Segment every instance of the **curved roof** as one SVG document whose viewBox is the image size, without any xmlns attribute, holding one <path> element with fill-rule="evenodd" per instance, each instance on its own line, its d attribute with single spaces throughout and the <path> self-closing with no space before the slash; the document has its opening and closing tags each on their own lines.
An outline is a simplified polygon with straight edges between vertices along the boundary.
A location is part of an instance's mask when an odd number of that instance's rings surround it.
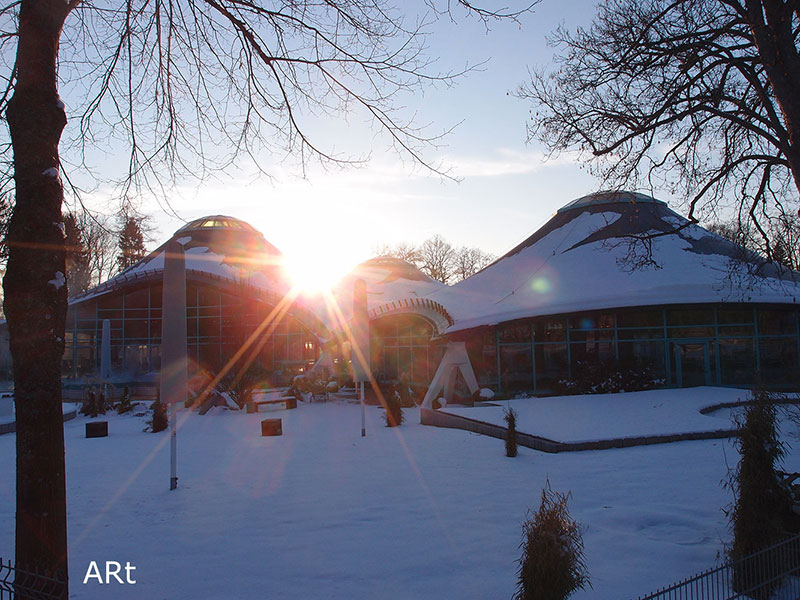
<svg viewBox="0 0 800 600">
<path fill-rule="evenodd" d="M 351 318 L 353 299 L 353 287 L 356 279 L 363 279 L 367 285 L 367 301 L 370 318 L 376 318 L 399 312 L 419 314 L 432 321 L 440 331 L 453 322 L 444 307 L 437 303 L 426 300 L 429 295 L 448 286 L 429 277 L 411 263 L 395 257 L 382 256 L 370 259 L 359 264 L 334 287 L 333 293 L 342 314 L 347 321 Z"/>
<path fill-rule="evenodd" d="M 283 265 L 283 257 L 280 251 L 265 239 L 261 233 L 246 222 L 228 216 L 214 215 L 194 220 L 177 230 L 170 239 L 132 266 L 89 292 L 86 296 L 105 292 L 144 274 L 163 271 L 165 248 L 170 241 L 178 241 L 184 249 L 187 271 L 206 274 L 212 278 L 245 281 L 250 285 L 277 293 L 286 293 L 290 287 Z"/>
<path fill-rule="evenodd" d="M 372 280 L 377 283 L 381 283 L 385 284 L 400 280 L 417 281 L 428 283 L 438 284 L 439 282 L 431 278 L 414 265 L 402 259 L 389 256 L 381 256 L 364 261 L 354 268 L 353 274 L 357 273 L 362 276 Z"/>
<path fill-rule="evenodd" d="M 449 332 L 526 317 L 610 308 L 678 303 L 740 302 L 794 303 L 800 300 L 800 274 L 767 262 L 737 245 L 687 220 L 671 210 L 665 203 L 640 194 L 604 192 L 584 197 L 566 205 L 536 232 L 482 271 L 465 280 L 431 295 L 431 299 L 443 304 L 456 321 Z"/>
</svg>

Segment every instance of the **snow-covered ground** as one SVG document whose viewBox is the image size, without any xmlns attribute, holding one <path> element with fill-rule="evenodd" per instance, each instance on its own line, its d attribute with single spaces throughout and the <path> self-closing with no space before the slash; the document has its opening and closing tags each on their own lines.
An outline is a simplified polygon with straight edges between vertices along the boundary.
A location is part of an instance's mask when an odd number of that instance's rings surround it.
<svg viewBox="0 0 800 600">
<path fill-rule="evenodd" d="M 417 410 L 405 409 L 406 422 L 401 428 L 385 429 L 380 408 L 367 407 L 367 438 L 361 438 L 359 406 L 336 401 L 254 414 L 222 411 L 204 416 L 189 414 L 178 434 L 180 486 L 170 493 L 168 433 L 143 433 L 144 417 L 109 415 L 109 438 L 84 439 L 85 416 L 65 424 L 69 509 L 71 597 L 78 599 L 398 599 L 508 599 L 514 591 L 522 522 L 527 510 L 536 508 L 547 479 L 555 490 L 572 492 L 571 514 L 584 525 L 584 540 L 594 589 L 575 595 L 579 599 L 629 599 L 713 565 L 729 536 L 724 510 L 732 496 L 719 485 L 738 458 L 730 442 L 715 440 L 553 455 L 521 448 L 517 459 L 506 458 L 502 441 L 461 431 L 421 426 Z M 0 437 L 0 555 L 10 556 L 14 537 L 14 434 Z M 136 585 L 82 583 L 90 562 L 112 560 L 134 564 Z M 283 418 L 283 437 L 261 438 L 259 419 Z M 594 423 L 611 420 L 602 396 L 593 396 L 587 408 Z M 792 451 L 786 462 L 787 469 L 800 471 L 800 452 Z M 572 410 L 562 412 L 561 432 L 576 418 Z"/>
<path fill-rule="evenodd" d="M 503 418 L 506 407 L 512 407 L 518 415 L 517 430 L 561 442 L 575 442 L 648 435 L 660 435 L 728 429 L 733 427 L 729 412 L 723 411 L 708 415 L 701 414 L 700 409 L 714 405 L 742 401 L 748 399 L 748 391 L 730 388 L 699 387 L 677 390 L 658 390 L 600 395 L 583 395 L 519 399 L 507 401 L 497 401 L 473 407 L 448 406 L 444 411 L 495 424 L 505 425 Z"/>
</svg>

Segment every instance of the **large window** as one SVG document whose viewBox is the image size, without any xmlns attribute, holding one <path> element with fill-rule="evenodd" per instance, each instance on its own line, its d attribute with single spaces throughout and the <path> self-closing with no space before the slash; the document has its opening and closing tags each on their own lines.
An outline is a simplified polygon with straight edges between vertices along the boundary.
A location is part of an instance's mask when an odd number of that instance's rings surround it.
<svg viewBox="0 0 800 600">
<path fill-rule="evenodd" d="M 405 315 L 390 315 L 377 320 L 370 324 L 372 366 L 379 380 L 389 380 L 404 379 L 415 385 L 427 385 L 433 375 L 433 371 L 439 363 L 433 363 L 429 345 L 434 331 L 432 325 L 424 319 L 415 315 L 403 314 Z"/>
<path fill-rule="evenodd" d="M 494 385 L 504 392 L 526 390 L 546 393 L 554 390 L 559 380 L 572 378 L 585 363 L 599 363 L 609 369 L 625 371 L 649 371 L 655 381 L 670 386 L 719 385 L 751 385 L 760 378 L 768 387 L 796 387 L 800 384 L 798 314 L 795 308 L 732 304 L 694 305 L 675 307 L 634 308 L 533 318 L 500 325 L 468 341 L 468 351 L 481 385 Z M 499 379 L 495 365 L 500 362 Z"/>
<path fill-rule="evenodd" d="M 532 389 L 533 383 L 533 368 L 530 344 L 505 344 L 500 346 L 501 382 L 503 389 L 507 391 L 526 390 Z"/>
<path fill-rule="evenodd" d="M 94 374 L 98 369 L 103 319 L 109 319 L 111 326 L 111 354 L 114 371 L 135 376 L 160 368 L 161 316 L 161 284 L 120 292 L 112 292 L 70 307 L 68 317 L 63 372 L 68 378 Z M 246 298 L 202 284 L 187 283 L 187 338 L 189 359 L 207 368 L 217 369 L 235 353 L 274 308 L 255 298 Z M 254 340 L 259 365 L 269 371 L 283 371 L 289 375 L 301 372 L 319 356 L 317 338 L 288 313 L 274 327 L 265 329 L 260 338 Z"/>
</svg>

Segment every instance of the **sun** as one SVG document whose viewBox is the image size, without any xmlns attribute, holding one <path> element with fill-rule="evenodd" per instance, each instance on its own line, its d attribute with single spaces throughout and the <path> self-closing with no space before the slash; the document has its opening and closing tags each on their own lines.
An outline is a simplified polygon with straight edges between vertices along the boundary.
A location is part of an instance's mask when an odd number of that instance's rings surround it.
<svg viewBox="0 0 800 600">
<path fill-rule="evenodd" d="M 297 252 L 285 258 L 285 266 L 293 287 L 297 292 L 311 295 L 323 293 L 329 291 L 344 274 L 341 269 L 341 265 L 335 262 L 336 257 L 307 252 Z"/>
</svg>

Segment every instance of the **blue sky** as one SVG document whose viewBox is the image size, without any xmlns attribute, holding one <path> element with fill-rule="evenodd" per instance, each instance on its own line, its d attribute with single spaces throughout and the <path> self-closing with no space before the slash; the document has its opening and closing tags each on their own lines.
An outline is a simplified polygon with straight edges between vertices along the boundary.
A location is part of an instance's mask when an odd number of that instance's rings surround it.
<svg viewBox="0 0 800 600">
<path fill-rule="evenodd" d="M 596 190 L 599 185 L 572 156 L 545 162 L 543 148 L 525 143 L 525 124 L 532 106 L 511 93 L 526 79 L 528 67 L 549 64 L 553 55 L 544 38 L 561 23 L 569 27 L 590 23 L 595 4 L 587 0 L 544 0 L 519 23 L 493 23 L 488 31 L 478 19 L 459 16 L 455 25 L 445 18 L 434 25 L 428 51 L 442 71 L 488 61 L 483 67 L 459 79 L 453 87 L 439 86 L 400 100 L 408 114 L 416 113 L 418 123 L 431 123 L 431 133 L 459 124 L 438 148 L 428 148 L 425 155 L 433 164 L 441 160 L 460 181 L 442 178 L 389 151 L 385 138 L 363 125 L 358 115 L 351 115 L 347 123 L 319 122 L 311 132 L 329 146 L 370 153 L 373 159 L 365 166 L 343 170 L 311 167 L 304 180 L 295 170 L 264 156 L 272 179 L 241 173 L 221 173 L 218 180 L 177 188 L 170 198 L 171 206 L 185 221 L 208 214 L 226 214 L 246 220 L 264 233 L 265 237 L 296 261 L 328 260 L 328 269 L 344 272 L 357 263 L 372 256 L 376 245 L 404 241 L 417 243 L 438 232 L 455 245 L 478 246 L 491 253 L 502 254 L 539 227 L 560 206 L 577 197 Z M 160 243 L 183 223 L 146 200 L 141 209 L 154 215 L 159 230 L 155 239 Z"/>
</svg>

